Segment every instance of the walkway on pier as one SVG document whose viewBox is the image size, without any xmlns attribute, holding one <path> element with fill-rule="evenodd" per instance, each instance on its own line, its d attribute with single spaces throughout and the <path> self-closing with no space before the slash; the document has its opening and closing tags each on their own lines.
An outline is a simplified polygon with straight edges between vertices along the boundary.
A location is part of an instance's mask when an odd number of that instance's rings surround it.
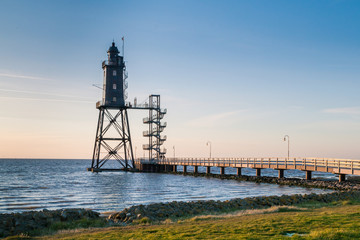
<svg viewBox="0 0 360 240">
<path fill-rule="evenodd" d="M 306 179 L 310 180 L 312 171 L 324 172 L 338 174 L 340 182 L 345 180 L 345 176 L 349 174 L 354 175 L 360 175 L 360 160 L 342 159 L 309 158 L 230 158 L 167 158 L 162 160 L 151 161 L 144 159 L 138 159 L 137 163 L 141 165 L 158 165 L 165 166 L 165 168 L 169 169 L 169 165 L 175 172 L 177 170 L 177 166 L 183 166 L 186 173 L 186 166 L 194 166 L 194 173 L 198 172 L 198 166 L 206 167 L 206 173 L 210 173 L 211 167 L 220 167 L 220 174 L 225 174 L 225 167 L 237 168 L 237 174 L 241 176 L 241 168 L 251 168 L 256 169 L 256 175 L 261 177 L 261 169 L 274 169 L 279 171 L 279 178 L 284 178 L 284 170 L 294 169 L 304 171 L 306 172 Z"/>
</svg>

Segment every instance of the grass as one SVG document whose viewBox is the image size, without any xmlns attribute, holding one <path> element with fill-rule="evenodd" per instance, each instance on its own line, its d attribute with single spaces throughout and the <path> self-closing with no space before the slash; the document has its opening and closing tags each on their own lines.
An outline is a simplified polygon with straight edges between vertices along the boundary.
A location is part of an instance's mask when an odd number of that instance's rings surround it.
<svg viewBox="0 0 360 240">
<path fill-rule="evenodd" d="M 14 236 L 6 238 L 4 239 L 33 239 L 33 238 L 29 236 L 50 235 L 56 233 L 66 232 L 66 233 L 79 231 L 81 229 L 98 228 L 105 227 L 108 225 L 106 220 L 104 219 L 81 219 L 79 220 L 63 222 L 56 222 L 51 225 L 46 229 L 36 230 L 32 231 L 27 234 L 23 234 L 19 236 Z"/>
<path fill-rule="evenodd" d="M 169 220 L 165 221 L 161 224 L 153 225 L 145 220 L 137 225 L 122 227 L 98 228 L 67 230 L 63 230 L 54 235 L 50 235 L 41 237 L 36 237 L 33 239 L 360 239 L 360 202 L 356 201 L 342 201 L 329 204 L 315 204 L 299 205 L 295 207 L 274 207 L 267 209 L 240 211 L 229 214 L 198 216 L 183 220 L 173 221 Z M 30 239 L 26 236 L 21 239 Z"/>
</svg>

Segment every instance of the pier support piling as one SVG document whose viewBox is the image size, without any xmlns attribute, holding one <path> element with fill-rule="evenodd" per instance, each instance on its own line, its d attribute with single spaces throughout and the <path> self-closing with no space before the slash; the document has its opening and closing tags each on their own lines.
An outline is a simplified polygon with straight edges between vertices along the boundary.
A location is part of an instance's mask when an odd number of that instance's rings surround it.
<svg viewBox="0 0 360 240">
<path fill-rule="evenodd" d="M 279 169 L 278 172 L 279 170 L 278 174 L 278 178 L 284 178 L 284 169 Z"/>
<path fill-rule="evenodd" d="M 173 168 L 173 172 L 175 172 L 176 174 L 177 170 L 177 165 L 174 165 Z"/>
<path fill-rule="evenodd" d="M 224 175 L 225 173 L 225 167 L 220 167 L 220 175 Z"/>
<path fill-rule="evenodd" d="M 256 176 L 259 177 L 261 176 L 261 168 L 257 168 L 256 171 Z"/>
<path fill-rule="evenodd" d="M 212 167 L 208 166 L 206 168 L 206 174 L 210 174 L 211 172 L 211 168 Z"/>
<path fill-rule="evenodd" d="M 185 165 L 183 165 L 183 173 L 186 173 L 187 171 L 187 166 Z"/>
<path fill-rule="evenodd" d="M 174 168 L 176 168 L 176 165 L 169 165 L 169 167 L 168 171 L 170 172 L 174 172 Z"/>
<path fill-rule="evenodd" d="M 312 171 L 306 171 L 306 180 L 311 180 L 312 178 Z"/>
<path fill-rule="evenodd" d="M 339 182 L 342 182 L 346 180 L 346 175 L 344 174 L 339 174 Z"/>
<path fill-rule="evenodd" d="M 194 173 L 198 173 L 198 166 L 194 166 Z"/>
<path fill-rule="evenodd" d="M 243 169 L 238 167 L 237 170 L 237 175 L 239 176 L 243 175 L 242 174 L 241 170 Z"/>
</svg>

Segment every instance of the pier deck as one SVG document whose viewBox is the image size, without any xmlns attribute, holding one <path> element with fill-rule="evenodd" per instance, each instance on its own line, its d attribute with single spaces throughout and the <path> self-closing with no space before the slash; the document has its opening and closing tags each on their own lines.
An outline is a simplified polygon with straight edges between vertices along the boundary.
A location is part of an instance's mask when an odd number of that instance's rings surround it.
<svg viewBox="0 0 360 240">
<path fill-rule="evenodd" d="M 284 170 L 289 170 L 294 169 L 304 171 L 306 172 L 306 179 L 311 179 L 311 172 L 315 171 L 331 173 L 339 175 L 339 181 L 344 181 L 346 175 L 360 175 L 360 160 L 344 159 L 309 158 L 234 158 L 168 158 L 159 160 L 138 159 L 135 161 L 137 166 L 142 166 L 147 165 L 146 169 L 151 169 L 151 165 L 165 166 L 160 169 L 169 169 L 170 165 L 176 172 L 176 166 L 194 166 L 194 172 L 197 172 L 198 165 L 199 166 L 207 167 L 207 173 L 210 173 L 210 167 L 220 167 L 221 174 L 224 174 L 224 168 L 229 167 L 238 169 L 238 174 L 241 175 L 241 168 L 252 168 L 257 170 L 257 176 L 261 176 L 261 169 L 272 169 L 279 170 L 279 176 L 280 178 L 284 177 Z M 159 167 L 155 168 L 159 170 Z"/>
</svg>

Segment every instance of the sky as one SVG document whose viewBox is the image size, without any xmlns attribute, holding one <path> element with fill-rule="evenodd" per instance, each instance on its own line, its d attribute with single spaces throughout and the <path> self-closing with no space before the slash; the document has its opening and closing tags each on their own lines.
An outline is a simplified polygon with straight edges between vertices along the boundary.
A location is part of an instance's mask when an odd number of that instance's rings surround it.
<svg viewBox="0 0 360 240">
<path fill-rule="evenodd" d="M 91 159 L 93 151 L 98 112 L 94 105 L 101 97 L 102 91 L 92 85 L 102 83 L 101 62 L 107 58 L 106 52 L 114 39 L 121 52 L 121 37 L 125 38 L 125 58 L 128 74 L 128 102 L 136 97 L 140 103 L 151 94 L 160 94 L 162 108 L 167 108 L 165 136 L 169 139 L 164 144 L 168 151 L 167 157 L 177 156 L 186 157 L 208 157 L 210 150 L 206 143 L 211 141 L 213 157 L 286 157 L 288 143 L 284 141 L 284 135 L 290 135 L 290 157 L 312 157 L 360 159 L 360 67 L 360 2 L 354 0 L 300 1 L 274 0 L 230 1 L 192 0 L 154 1 L 90 1 L 0 0 L 0 158 L 46 158 Z M 137 157 L 143 156 L 142 145 L 148 141 L 142 135 L 142 131 L 148 129 L 141 121 L 148 114 L 144 111 L 129 110 L 132 140 Z"/>
</svg>

